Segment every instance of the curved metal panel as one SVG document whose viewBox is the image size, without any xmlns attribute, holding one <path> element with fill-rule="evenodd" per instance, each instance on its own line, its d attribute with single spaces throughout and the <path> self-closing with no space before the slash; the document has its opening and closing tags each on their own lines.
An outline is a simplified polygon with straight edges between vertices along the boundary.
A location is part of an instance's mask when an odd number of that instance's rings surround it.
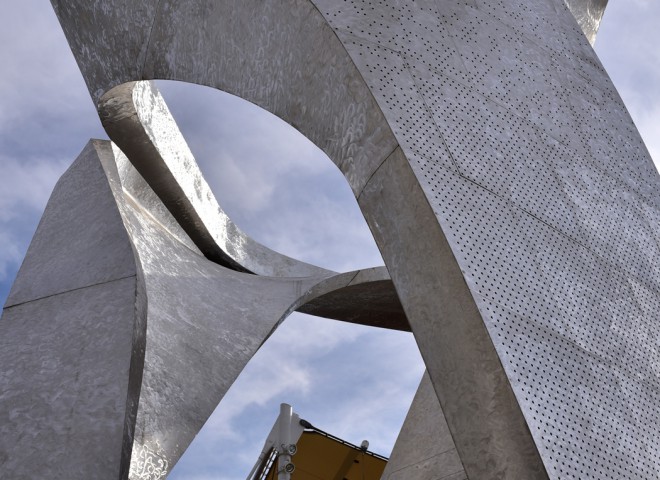
<svg viewBox="0 0 660 480">
<path fill-rule="evenodd" d="M 171 221 L 163 221 L 144 207 L 155 203 L 155 194 L 128 161 L 123 153 L 115 149 L 113 164 L 105 159 L 104 166 L 110 178 L 115 168 L 122 172 L 121 185 L 114 193 L 127 205 L 124 216 L 127 229 L 141 261 L 148 304 L 145 354 L 131 465 L 133 473 L 130 478 L 141 478 L 138 474 L 147 462 L 162 463 L 164 473 L 172 468 L 249 360 L 272 332 L 294 309 L 314 301 L 323 292 L 331 293 L 333 288 L 314 289 L 317 284 L 332 281 L 332 274 L 292 278 L 259 276 L 231 270 L 207 260 L 179 240 L 185 233 Z M 392 318 L 393 313 L 387 311 L 388 306 L 402 312 L 395 294 L 393 298 L 379 293 L 388 277 L 381 272 L 377 282 L 368 283 L 371 278 L 367 275 L 363 282 L 366 292 L 373 288 L 378 293 L 366 297 L 365 309 L 382 310 Z M 338 299 L 345 302 L 332 312 L 339 317 L 348 317 L 352 307 L 351 298 L 340 294 Z M 365 277 L 360 271 L 346 274 L 352 278 Z M 389 300 L 384 308 L 379 302 Z M 170 215 L 162 210 L 160 217 Z"/>
<path fill-rule="evenodd" d="M 657 173 L 618 95 L 563 0 L 474 0 L 387 2 L 325 0 L 186 2 L 163 0 L 154 7 L 152 3 L 55 2 L 75 54 L 94 98 L 117 84 L 144 78 L 175 79 L 214 86 L 253 101 L 291 123 L 324 150 L 345 174 L 369 222 L 421 350 L 468 478 L 610 477 L 636 479 L 657 477 L 660 420 L 655 413 L 659 393 L 655 312 L 660 304 L 660 250 L 656 241 L 659 206 Z M 143 6 L 149 15 L 148 34 L 142 17 L 132 17 Z M 85 20 L 77 31 L 73 12 Z"/>
<path fill-rule="evenodd" d="M 298 261 L 273 251 L 254 241 L 235 225 L 218 204 L 158 90 L 151 82 L 132 82 L 112 89 L 103 96 L 99 104 L 99 112 L 102 122 L 112 141 L 124 152 L 141 175 L 174 217 L 176 221 L 206 257 L 231 269 L 270 276 L 296 276 L 329 275 L 333 272 Z"/>
<path fill-rule="evenodd" d="M 296 311 L 326 318 L 382 328 L 386 328 L 403 331 L 411 331 L 408 321 L 402 308 L 387 270 L 383 267 L 379 267 L 335 275 L 317 284 L 297 301 L 295 307 Z"/>
<path fill-rule="evenodd" d="M 392 133 L 375 103 L 373 97 L 336 36 L 312 3 L 307 0 L 288 0 L 284 2 L 242 1 L 238 0 L 185 2 L 156 1 L 142 2 L 122 1 L 114 3 L 53 0 L 53 4 L 95 104 L 111 88 L 128 82 L 145 79 L 171 79 L 206 85 L 226 91 L 257 104 L 291 124 L 327 153 L 345 175 L 354 191 L 359 192 L 365 182 L 382 161 L 396 146 Z"/>
<path fill-rule="evenodd" d="M 146 311 L 146 297 L 139 265 L 117 204 L 99 161 L 98 143 L 90 141 L 78 158 L 57 183 L 17 276 L 12 296 L 3 309 L 0 328 L 0 477 L 21 480 L 36 478 L 90 478 L 117 479 L 130 455 L 140 382 Z"/>
<path fill-rule="evenodd" d="M 608 0 L 564 0 L 566 4 L 578 23 L 591 44 L 593 45 L 604 13 L 607 6 Z"/>
<path fill-rule="evenodd" d="M 385 269 L 291 278 L 255 275 L 228 269 L 205 258 L 118 147 L 106 141 L 92 141 L 57 185 L 17 280 L 17 302 L 6 305 L 0 324 L 2 339 L 0 379 L 0 408 L 10 416 L 0 424 L 0 458 L 3 475 L 18 479 L 50 476 L 54 477 L 164 479 L 249 360 L 279 324 L 295 309 L 307 307 L 346 321 L 376 323 L 380 314 L 400 327 L 406 320 Z M 41 282 L 37 264 L 43 264 L 45 281 L 58 274 L 73 277 L 77 284 Z M 350 287 L 355 284 L 361 289 L 358 299 Z M 37 288 L 29 292 L 21 286 L 35 283 Z M 362 303 L 357 314 L 353 311 L 357 299 Z"/>
</svg>

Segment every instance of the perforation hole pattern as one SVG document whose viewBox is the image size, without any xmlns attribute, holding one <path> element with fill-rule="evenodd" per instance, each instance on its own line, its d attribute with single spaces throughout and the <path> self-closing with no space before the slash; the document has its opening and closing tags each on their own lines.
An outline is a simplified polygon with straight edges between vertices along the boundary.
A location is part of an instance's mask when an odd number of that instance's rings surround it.
<svg viewBox="0 0 660 480">
<path fill-rule="evenodd" d="M 660 360 L 658 316 L 660 309 L 659 219 L 658 175 L 623 104 L 577 24 L 561 0 L 425 0 L 419 1 L 315 0 L 318 7 L 343 42 L 381 107 L 431 204 L 468 282 L 552 479 L 655 479 L 660 477 Z"/>
</svg>

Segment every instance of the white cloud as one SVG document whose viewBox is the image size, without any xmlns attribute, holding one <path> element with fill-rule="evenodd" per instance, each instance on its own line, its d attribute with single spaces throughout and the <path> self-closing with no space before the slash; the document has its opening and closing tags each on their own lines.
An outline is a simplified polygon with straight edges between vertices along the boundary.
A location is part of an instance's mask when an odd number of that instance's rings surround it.
<svg viewBox="0 0 660 480">
<path fill-rule="evenodd" d="M 3 5 L 2 26 L 0 30 L 0 43 L 8 48 L 0 48 L 0 62 L 3 66 L 0 82 L 0 243 L 0 291 L 7 293 L 9 287 L 8 283 L 14 276 L 50 193 L 58 177 L 77 155 L 91 136 L 103 136 L 94 106 L 87 93 L 83 81 L 49 3 L 37 0 L 25 0 L 20 2 Z"/>
<path fill-rule="evenodd" d="M 656 1 L 636 0 L 632 2 L 609 2 L 595 45 L 596 51 L 614 83 L 644 140 L 657 167 L 660 163 L 660 88 L 660 54 L 657 21 L 660 16 L 660 3 Z"/>
<path fill-rule="evenodd" d="M 0 155 L 0 161 L 3 173 L 0 177 L 0 223 L 9 221 L 17 216 L 37 214 L 43 210 L 53 188 L 56 182 L 70 162 L 53 158 L 23 161 L 15 158 Z"/>
<path fill-rule="evenodd" d="M 66 168 L 68 162 L 47 159 L 20 161 L 15 158 L 0 155 L 0 164 L 2 168 L 0 179 L 0 281 L 6 281 L 13 277 L 21 261 L 29 242 L 29 235 L 33 232 L 38 220 L 56 181 Z"/>
<path fill-rule="evenodd" d="M 232 422 L 250 406 L 263 406 L 269 404 L 275 397 L 294 394 L 306 396 L 313 384 L 313 370 L 309 360 L 326 356 L 339 345 L 355 341 L 361 334 L 355 329 L 346 328 L 337 322 L 325 321 L 299 314 L 293 314 L 274 334 L 252 360 L 223 400 L 217 412 L 210 420 L 208 425 L 218 439 L 235 440 L 240 436 Z M 297 324 L 292 328 L 291 323 Z"/>
<path fill-rule="evenodd" d="M 346 395 L 342 402 L 332 409 L 327 409 L 319 420 L 325 424 L 318 427 L 331 429 L 331 433 L 358 445 L 363 439 L 368 439 L 372 450 L 388 455 L 400 428 L 424 369 L 419 353 L 411 335 L 392 332 L 379 331 L 371 332 L 367 331 L 359 343 L 360 354 L 356 357 L 360 364 L 354 366 L 344 365 L 345 370 L 350 371 L 357 381 L 355 384 L 344 385 Z M 349 357 L 350 362 L 357 360 Z"/>
<path fill-rule="evenodd" d="M 21 250 L 16 238 L 12 237 L 9 233 L 0 231 L 0 245 L 3 245 L 0 249 L 0 281 L 6 280 L 9 272 L 14 270 L 15 266 L 17 266 L 22 256 Z"/>
<path fill-rule="evenodd" d="M 94 106 L 87 93 L 86 88 L 51 6 L 48 2 L 33 0 L 23 0 L 18 4 L 7 4 L 3 6 L 2 28 L 0 30 L 0 43 L 8 48 L 0 48 L 0 58 L 3 68 L 0 80 L 0 131 L 10 128 L 14 122 L 22 122 L 28 118 L 30 122 L 49 121 L 54 113 L 72 116 L 78 115 L 81 107 L 89 114 L 94 114 Z M 32 140 L 39 142 L 39 137 Z"/>
</svg>

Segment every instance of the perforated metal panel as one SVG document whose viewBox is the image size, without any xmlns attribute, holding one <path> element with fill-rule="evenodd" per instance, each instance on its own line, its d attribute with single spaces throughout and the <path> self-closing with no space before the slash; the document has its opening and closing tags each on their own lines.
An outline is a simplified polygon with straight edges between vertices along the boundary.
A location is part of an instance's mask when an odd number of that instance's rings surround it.
<svg viewBox="0 0 660 480">
<path fill-rule="evenodd" d="M 458 260 L 501 359 L 551 478 L 654 479 L 660 475 L 660 396 L 658 334 L 660 291 L 658 175 L 640 138 L 619 97 L 571 13 L 560 0 L 391 1 L 321 0 L 315 2 L 343 41 L 377 99 L 430 202 Z"/>
</svg>

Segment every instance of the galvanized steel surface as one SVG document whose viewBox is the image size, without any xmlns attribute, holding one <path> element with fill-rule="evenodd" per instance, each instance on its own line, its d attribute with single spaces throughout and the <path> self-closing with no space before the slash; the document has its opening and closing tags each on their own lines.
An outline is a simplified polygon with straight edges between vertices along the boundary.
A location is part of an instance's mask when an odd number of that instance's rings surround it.
<svg viewBox="0 0 660 480">
<path fill-rule="evenodd" d="M 3 478 L 107 478 L 158 479 L 167 475 L 246 364 L 274 329 L 293 311 L 304 306 L 342 320 L 355 321 L 353 286 L 360 286 L 361 311 L 379 310 L 388 318 L 405 318 L 385 269 L 289 278 L 260 276 L 231 270 L 205 259 L 121 151 L 108 141 L 92 141 L 57 185 L 19 274 L 11 301 L 6 304 L 0 325 L 2 340 L 0 376 L 0 408 L 9 417 L 0 424 L 0 455 Z M 75 284 L 52 280 L 73 278 Z"/>
<path fill-rule="evenodd" d="M 468 478 L 657 478 L 660 473 L 656 318 L 659 303 L 657 174 L 633 123 L 588 42 L 604 9 L 604 2 L 568 2 L 570 9 L 560 0 L 441 1 L 389 2 L 324 0 L 192 2 L 117 2 L 53 2 L 94 99 L 121 83 L 147 78 L 178 79 L 217 87 L 253 101 L 288 121 L 324 149 L 349 180 L 375 236 L 425 360 Z M 82 29 L 76 19 L 84 18 L 89 26 Z"/>
<path fill-rule="evenodd" d="M 111 90 L 102 97 L 99 104 L 99 114 L 104 126 L 110 137 L 128 157 L 141 175 L 152 188 L 177 222 L 208 259 L 236 270 L 271 276 L 297 276 L 328 275 L 332 272 L 293 259 L 273 251 L 254 241 L 236 226 L 218 204 L 213 194 L 157 88 L 150 82 L 136 82 L 122 85 Z"/>
<path fill-rule="evenodd" d="M 564 0 L 591 44 L 594 44 L 599 27 L 608 2 L 608 0 Z"/>
<path fill-rule="evenodd" d="M 427 371 L 422 379 L 386 467 L 381 480 L 464 480 L 468 478 L 463 467 L 445 419 L 429 376 Z"/>
</svg>

